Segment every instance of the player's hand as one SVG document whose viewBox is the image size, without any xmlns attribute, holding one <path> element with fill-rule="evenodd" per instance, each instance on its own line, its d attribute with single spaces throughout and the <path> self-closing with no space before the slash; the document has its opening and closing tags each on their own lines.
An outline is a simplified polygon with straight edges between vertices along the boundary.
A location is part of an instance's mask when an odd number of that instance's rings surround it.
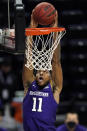
<svg viewBox="0 0 87 131">
<path fill-rule="evenodd" d="M 36 28 L 38 26 L 38 22 L 36 21 L 35 20 L 33 16 L 33 14 L 34 10 L 33 10 L 31 15 L 31 19 L 30 26 L 32 28 Z"/>
<path fill-rule="evenodd" d="M 52 27 L 58 27 L 58 12 L 56 11 L 55 21 L 54 22 L 51 26 Z"/>
</svg>

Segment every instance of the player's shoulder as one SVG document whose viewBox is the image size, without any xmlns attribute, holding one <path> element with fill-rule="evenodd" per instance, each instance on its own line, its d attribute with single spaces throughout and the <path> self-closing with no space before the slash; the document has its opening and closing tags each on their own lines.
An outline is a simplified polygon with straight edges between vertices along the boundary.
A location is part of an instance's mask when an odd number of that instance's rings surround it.
<svg viewBox="0 0 87 131">
<path fill-rule="evenodd" d="M 82 131 L 87 131 L 87 128 L 84 126 L 79 124 L 78 127 L 79 130 Z"/>
<path fill-rule="evenodd" d="M 29 88 L 33 88 L 37 86 L 36 81 L 35 80 L 31 82 L 29 86 Z"/>
<path fill-rule="evenodd" d="M 61 125 L 56 128 L 56 131 L 68 131 L 66 129 L 66 125 L 64 124 Z"/>
<path fill-rule="evenodd" d="M 31 85 L 31 86 L 36 84 L 36 80 L 35 80 L 33 81 L 32 81 L 30 85 Z"/>
</svg>

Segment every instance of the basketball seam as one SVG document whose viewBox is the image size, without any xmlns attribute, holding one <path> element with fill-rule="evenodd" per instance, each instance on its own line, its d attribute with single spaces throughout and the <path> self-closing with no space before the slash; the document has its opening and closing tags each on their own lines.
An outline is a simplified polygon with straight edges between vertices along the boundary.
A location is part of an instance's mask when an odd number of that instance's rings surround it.
<svg viewBox="0 0 87 131">
<path fill-rule="evenodd" d="M 38 12 L 39 12 L 40 14 L 41 9 L 41 7 L 38 11 L 37 13 L 36 11 L 36 15 L 38 16 Z M 35 14 L 34 15 L 35 17 Z"/>
<path fill-rule="evenodd" d="M 49 11 L 48 9 L 48 12 L 45 13 L 41 16 L 39 17 L 43 17 L 51 11 L 52 7 Z M 47 15 L 47 16 L 48 16 L 49 15 Z"/>
<path fill-rule="evenodd" d="M 50 8 L 48 7 L 52 7 L 49 5 L 45 7 L 44 10 L 45 11 L 46 11 Z"/>
<path fill-rule="evenodd" d="M 49 17 L 55 13 L 56 11 L 56 9 L 55 9 L 48 15 L 46 16 Z"/>
</svg>

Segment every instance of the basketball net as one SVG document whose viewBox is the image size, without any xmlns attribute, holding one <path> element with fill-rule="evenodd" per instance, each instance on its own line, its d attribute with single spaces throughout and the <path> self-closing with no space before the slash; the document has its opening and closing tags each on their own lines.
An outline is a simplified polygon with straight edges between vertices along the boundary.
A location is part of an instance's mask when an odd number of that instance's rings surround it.
<svg viewBox="0 0 87 131">
<path fill-rule="evenodd" d="M 24 65 L 31 70 L 33 69 L 40 70 L 52 70 L 52 66 L 51 62 L 53 57 L 53 54 L 55 50 L 60 42 L 61 38 L 64 36 L 65 32 L 66 31 L 60 31 L 58 32 L 51 32 L 50 34 L 46 35 L 47 36 L 45 41 L 44 39 L 44 35 L 38 35 L 34 38 L 36 39 L 34 41 L 33 36 L 27 36 L 26 43 L 26 48 L 25 53 L 27 61 L 28 62 Z M 41 42 L 42 46 L 41 50 L 38 49 L 38 47 Z"/>
</svg>

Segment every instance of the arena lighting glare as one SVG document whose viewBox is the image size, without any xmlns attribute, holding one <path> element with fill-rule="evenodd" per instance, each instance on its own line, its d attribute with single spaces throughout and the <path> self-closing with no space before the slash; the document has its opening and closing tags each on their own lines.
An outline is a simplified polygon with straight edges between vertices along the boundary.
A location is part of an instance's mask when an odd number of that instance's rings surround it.
<svg viewBox="0 0 87 131">
<path fill-rule="evenodd" d="M 21 5 L 22 4 L 22 0 L 15 0 L 15 4 L 17 5 Z"/>
<path fill-rule="evenodd" d="M 24 8 L 24 4 L 23 6 L 22 0 L 15 0 L 14 6 L 15 5 L 17 10 L 23 10 Z"/>
</svg>

